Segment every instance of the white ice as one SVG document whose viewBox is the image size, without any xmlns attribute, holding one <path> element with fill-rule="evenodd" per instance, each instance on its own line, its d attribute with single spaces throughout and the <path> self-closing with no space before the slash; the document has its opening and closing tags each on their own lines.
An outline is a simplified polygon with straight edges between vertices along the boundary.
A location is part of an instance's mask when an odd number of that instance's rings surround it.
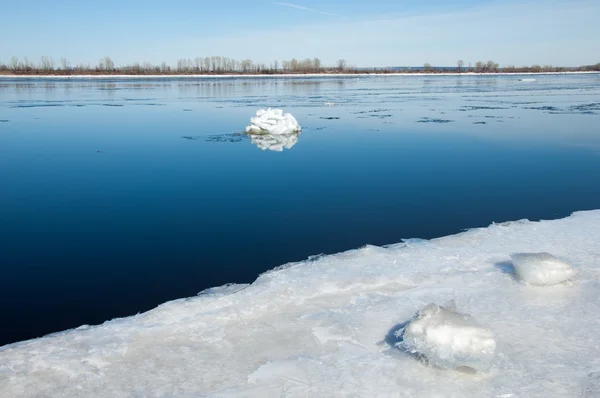
<svg viewBox="0 0 600 398">
<path fill-rule="evenodd" d="M 264 109 L 258 110 L 255 117 L 251 118 L 251 124 L 246 129 L 246 133 L 257 134 L 267 134 L 276 135 L 287 134 L 287 135 L 300 132 L 301 128 L 296 119 L 289 113 L 283 113 L 283 110 L 279 109 L 272 109 L 270 108 L 266 110 Z"/>
<path fill-rule="evenodd" d="M 534 78 L 522 78 L 520 79 L 519 80 L 519 81 L 524 82 L 534 82 L 537 80 Z"/>
<path fill-rule="evenodd" d="M 408 324 L 402 335 L 402 341 L 396 345 L 412 353 L 424 357 L 429 363 L 439 367 L 452 369 L 467 368 L 477 371 L 485 371 L 489 369 L 496 347 L 496 343 L 492 332 L 488 329 L 483 327 L 468 314 L 461 314 L 453 309 L 433 304 L 429 304 L 420 311 L 415 319 Z"/>
<path fill-rule="evenodd" d="M 371 246 L 283 266 L 262 275 L 250 286 L 232 286 L 206 291 L 199 296 L 166 303 L 148 312 L 94 326 L 88 326 L 0 348 L 0 397 L 278 397 L 562 397 L 597 396 L 600 386 L 600 300 L 600 211 L 578 212 L 564 219 L 538 222 L 520 221 L 503 223 L 433 240 L 410 240 L 386 247 Z M 426 304 L 450 301 L 495 335 L 496 348 L 487 371 L 472 374 L 433 366 L 398 347 L 399 332 Z M 539 287 L 517 281 L 510 253 L 534 253 L 547 252 L 576 267 L 579 274 L 568 283 Z"/>
<path fill-rule="evenodd" d="M 573 266 L 562 261 L 548 253 L 516 253 L 511 255 L 516 275 L 519 279 L 530 284 L 542 286 L 552 285 L 566 281 L 574 277 L 577 273 Z"/>
</svg>

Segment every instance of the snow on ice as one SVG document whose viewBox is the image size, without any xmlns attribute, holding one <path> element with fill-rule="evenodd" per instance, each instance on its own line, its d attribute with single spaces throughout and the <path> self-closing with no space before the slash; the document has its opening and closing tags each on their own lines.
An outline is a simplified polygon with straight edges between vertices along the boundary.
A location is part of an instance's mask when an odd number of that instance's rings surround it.
<svg viewBox="0 0 600 398">
<path fill-rule="evenodd" d="M 94 326 L 87 326 L 0 348 L 0 397 L 178 397 L 182 396 L 247 397 L 335 397 L 556 397 L 597 396 L 600 386 L 600 346 L 597 342 L 600 328 L 600 211 L 587 211 L 560 220 L 531 222 L 525 220 L 496 224 L 433 240 L 411 240 L 385 247 L 372 246 L 285 265 L 264 274 L 249 286 L 232 285 L 203 292 L 196 297 L 168 302 L 148 312 Z M 558 268 L 563 277 L 568 273 L 547 256 L 511 257 L 511 253 L 549 253 L 572 265 L 579 274 L 569 282 L 540 287 L 517 280 L 543 264 L 541 281 L 558 280 L 546 270 Z M 426 306 L 430 303 L 444 303 L 453 300 L 463 315 L 448 307 Z M 463 365 L 476 366 L 479 372 L 467 373 L 447 368 Z M 408 351 L 408 346 L 430 359 L 424 362 Z"/>
</svg>

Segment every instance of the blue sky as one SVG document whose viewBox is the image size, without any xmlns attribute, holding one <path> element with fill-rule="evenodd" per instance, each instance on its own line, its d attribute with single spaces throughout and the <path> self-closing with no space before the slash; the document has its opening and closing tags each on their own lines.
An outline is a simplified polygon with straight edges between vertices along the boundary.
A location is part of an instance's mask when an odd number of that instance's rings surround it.
<svg viewBox="0 0 600 398">
<path fill-rule="evenodd" d="M 89 2 L 78 0 L 30 1 L 4 2 L 0 16 L 0 62 L 8 62 L 11 56 L 26 57 L 36 63 L 43 54 L 58 59 L 65 56 L 72 64 L 85 63 L 95 64 L 105 55 L 111 56 L 117 65 L 135 62 L 176 63 L 177 59 L 216 55 L 240 59 L 248 58 L 268 64 L 275 60 L 320 57 L 325 64 L 332 64 L 343 57 L 350 64 L 361 66 L 420 65 L 426 62 L 436 65 L 454 65 L 458 59 L 468 62 L 494 60 L 502 65 L 547 64 L 572 66 L 600 62 L 600 0 L 515 0 L 495 1 L 469 0 L 442 1 L 392 0 L 286 0 L 282 1 L 246 0 L 213 1 L 187 0 L 141 0 Z"/>
</svg>

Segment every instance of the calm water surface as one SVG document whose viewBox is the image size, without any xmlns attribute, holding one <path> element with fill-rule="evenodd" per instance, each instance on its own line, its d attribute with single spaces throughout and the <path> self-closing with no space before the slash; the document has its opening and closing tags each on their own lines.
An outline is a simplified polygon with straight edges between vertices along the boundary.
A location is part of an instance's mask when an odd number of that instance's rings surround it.
<svg viewBox="0 0 600 398">
<path fill-rule="evenodd" d="M 577 210 L 600 208 L 600 75 L 541 76 L 534 82 L 521 82 L 518 76 L 487 76 L 168 80 L 0 80 L 0 341 L 0 345 L 65 329 L 142 312 L 168 300 L 194 295 L 206 288 L 232 282 L 251 282 L 261 273 L 283 263 L 302 260 L 313 254 L 339 252 L 368 244 L 385 245 L 407 238 L 433 238 L 492 223 L 525 218 L 533 220 L 563 217 Z M 276 106 L 294 114 L 304 128 L 302 135 L 282 137 L 248 137 L 241 133 L 257 109 Z"/>
</svg>

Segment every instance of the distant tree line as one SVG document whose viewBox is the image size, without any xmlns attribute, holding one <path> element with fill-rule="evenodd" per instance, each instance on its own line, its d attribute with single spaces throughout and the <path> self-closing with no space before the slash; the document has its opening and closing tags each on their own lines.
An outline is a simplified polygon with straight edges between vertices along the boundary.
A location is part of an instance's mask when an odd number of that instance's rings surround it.
<svg viewBox="0 0 600 398">
<path fill-rule="evenodd" d="M 475 64 L 470 63 L 467 67 L 463 60 L 458 60 L 457 63 L 456 71 L 460 73 L 464 72 L 485 73 L 496 73 L 500 72 L 505 73 L 531 73 L 554 72 L 583 71 L 600 71 L 600 63 L 593 65 L 587 65 L 576 67 L 566 67 L 547 65 L 539 66 L 541 65 L 523 66 L 507 65 L 500 67 L 499 64 L 491 60 L 486 62 L 480 61 L 475 62 Z"/>
<path fill-rule="evenodd" d="M 262 63 L 256 63 L 248 58 L 240 61 L 227 57 L 219 56 L 188 58 L 178 60 L 175 66 L 168 65 L 165 61 L 158 65 L 147 62 L 121 66 L 116 66 L 110 56 L 104 56 L 97 65 L 83 64 L 73 65 L 66 59 L 62 57 L 57 64 L 52 57 L 43 56 L 37 64 L 32 62 L 26 57 L 22 58 L 12 57 L 7 64 L 0 62 L 0 72 L 13 74 L 40 75 L 52 74 L 59 75 L 86 74 L 99 74 L 166 75 L 189 74 L 251 74 L 326 73 L 341 72 L 352 73 L 357 71 L 356 67 L 348 65 L 346 61 L 342 59 L 336 62 L 336 66 L 324 66 L 319 58 L 308 58 L 301 60 L 295 59 L 280 61 L 275 61 L 269 65 Z"/>
<path fill-rule="evenodd" d="M 458 60 L 455 67 L 437 67 L 425 62 L 422 68 L 359 68 L 349 65 L 344 59 L 340 59 L 334 66 L 325 66 L 319 58 L 294 59 L 281 61 L 275 61 L 268 65 L 261 63 L 256 63 L 250 59 L 238 60 L 221 56 L 187 58 L 178 60 L 174 67 L 164 62 L 158 65 L 147 62 L 120 66 L 116 66 L 111 57 L 105 55 L 96 65 L 84 64 L 73 65 L 65 58 L 61 58 L 57 63 L 52 57 L 42 56 L 37 64 L 32 62 L 26 57 L 21 58 L 12 57 L 7 64 L 0 62 L 0 73 L 5 74 L 34 75 L 74 75 L 89 74 L 116 75 L 120 74 L 135 75 L 179 75 L 188 74 L 192 75 L 249 74 L 294 74 L 317 73 L 370 73 L 419 72 L 424 71 L 428 73 L 454 72 L 459 73 L 523 73 L 555 72 L 576 71 L 600 71 L 600 63 L 575 67 L 560 67 L 548 65 L 517 66 L 511 65 L 500 67 L 498 63 L 490 60 L 486 62 L 480 61 L 466 65 L 463 60 Z"/>
<path fill-rule="evenodd" d="M 504 73 L 531 73 L 554 72 L 581 71 L 600 71 L 600 63 L 593 65 L 586 65 L 578 67 L 564 67 L 549 65 L 540 65 L 524 66 L 506 65 L 500 68 L 499 64 L 491 60 L 486 62 L 480 61 L 476 62 L 473 66 L 471 63 L 468 67 L 465 67 L 464 61 L 460 60 L 457 63 L 457 72 L 464 72 L 487 73 L 503 72 Z"/>
</svg>

